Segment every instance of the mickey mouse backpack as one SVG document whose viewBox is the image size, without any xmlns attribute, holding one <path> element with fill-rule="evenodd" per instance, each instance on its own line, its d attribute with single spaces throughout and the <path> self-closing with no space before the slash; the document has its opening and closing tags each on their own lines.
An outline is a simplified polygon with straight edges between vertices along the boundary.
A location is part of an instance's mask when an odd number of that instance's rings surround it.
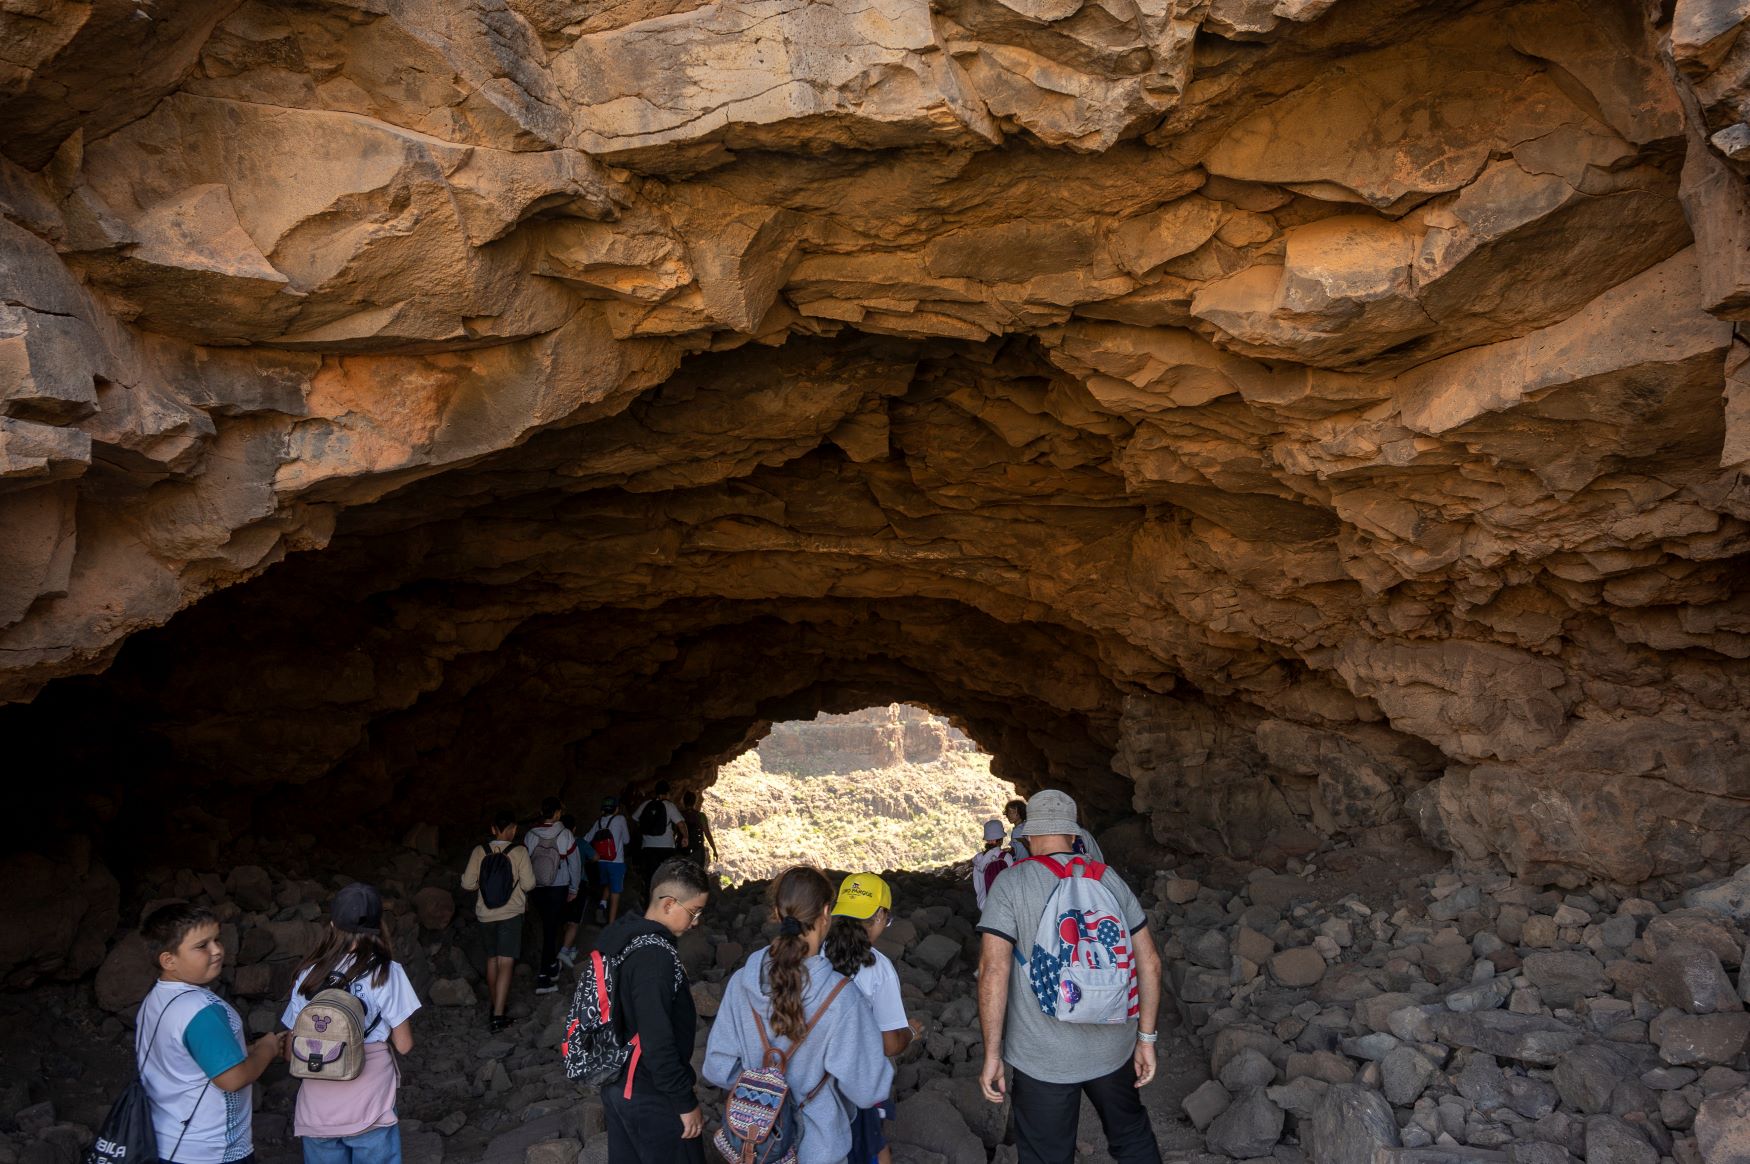
<svg viewBox="0 0 1750 1164">
<path fill-rule="evenodd" d="M 295 1078 L 346 1081 L 356 1079 L 363 1070 L 366 1039 L 380 1020 L 380 1016 L 367 1022 L 365 1004 L 342 985 L 340 976 L 331 975 L 322 989 L 315 994 L 300 1012 L 290 1032 L 291 1061 L 290 1074 Z"/>
</svg>

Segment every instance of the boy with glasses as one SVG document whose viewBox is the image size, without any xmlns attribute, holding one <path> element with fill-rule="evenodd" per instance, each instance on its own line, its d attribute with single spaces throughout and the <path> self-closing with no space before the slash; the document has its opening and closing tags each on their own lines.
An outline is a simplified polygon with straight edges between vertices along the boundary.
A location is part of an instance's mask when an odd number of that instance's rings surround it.
<svg viewBox="0 0 1750 1164">
<path fill-rule="evenodd" d="M 687 858 L 670 858 L 657 867 L 652 877 L 650 904 L 642 915 L 626 914 L 603 930 L 596 947 L 606 959 L 618 956 L 641 937 L 654 936 L 629 952 L 619 967 L 614 994 L 622 1036 L 635 1050 L 625 1072 L 600 1088 L 608 1134 L 610 1164 L 703 1164 L 703 1115 L 695 1093 L 696 1077 L 691 1061 L 698 1021 L 675 942 L 701 919 L 710 895 L 705 871 Z"/>
</svg>

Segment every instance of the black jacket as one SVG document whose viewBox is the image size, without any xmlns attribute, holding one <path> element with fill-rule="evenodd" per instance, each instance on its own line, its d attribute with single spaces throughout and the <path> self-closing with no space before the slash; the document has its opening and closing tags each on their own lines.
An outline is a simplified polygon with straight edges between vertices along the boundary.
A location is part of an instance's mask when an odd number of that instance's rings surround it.
<svg viewBox="0 0 1750 1164">
<path fill-rule="evenodd" d="M 696 1073 L 691 1064 L 697 1024 L 696 1011 L 683 974 L 682 988 L 675 990 L 674 959 L 662 949 L 644 948 L 635 952 L 621 965 L 615 986 L 616 1024 L 627 1042 L 636 1034 L 641 1048 L 632 1084 L 634 1094 L 660 1094 L 673 1104 L 677 1114 L 685 1114 L 699 1106 L 695 1093 Z M 606 958 L 620 953 L 636 936 L 656 933 L 673 946 L 673 935 L 663 926 L 636 914 L 622 915 L 600 935 L 596 947 Z M 624 1072 L 619 1080 L 606 1086 L 624 1087 Z"/>
</svg>

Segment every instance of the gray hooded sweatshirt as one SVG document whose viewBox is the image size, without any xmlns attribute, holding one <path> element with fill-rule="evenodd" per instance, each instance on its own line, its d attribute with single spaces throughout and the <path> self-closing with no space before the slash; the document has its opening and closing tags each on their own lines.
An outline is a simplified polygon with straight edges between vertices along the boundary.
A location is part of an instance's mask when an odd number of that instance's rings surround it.
<svg viewBox="0 0 1750 1164">
<path fill-rule="evenodd" d="M 793 1101 L 800 1105 L 801 1133 L 797 1164 L 842 1164 L 851 1149 L 850 1117 L 856 1110 L 870 1107 L 890 1097 L 894 1070 L 883 1053 L 881 1034 L 867 999 L 854 986 L 843 989 L 787 1063 L 786 1076 Z M 760 1065 L 761 1041 L 752 1015 L 757 1009 L 773 1047 L 788 1051 L 789 1041 L 771 1034 L 771 1003 L 761 983 L 768 949 L 760 949 L 730 978 L 708 1039 L 702 1074 L 708 1082 L 728 1090 L 744 1067 Z M 811 1018 L 840 978 L 823 954 L 804 960 L 803 1011 Z M 805 1099 L 825 1075 L 832 1078 L 811 1102 Z"/>
</svg>

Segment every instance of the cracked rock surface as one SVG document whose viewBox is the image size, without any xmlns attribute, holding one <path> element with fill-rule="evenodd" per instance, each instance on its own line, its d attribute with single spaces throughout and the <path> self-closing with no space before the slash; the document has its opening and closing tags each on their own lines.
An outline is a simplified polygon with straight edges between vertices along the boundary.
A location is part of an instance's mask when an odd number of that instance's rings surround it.
<svg viewBox="0 0 1750 1164">
<path fill-rule="evenodd" d="M 1750 862 L 1750 351 L 1735 329 L 1750 313 L 1750 46 L 1743 5 L 1377 0 L 752 0 L 46 3 L 0 12 L 0 700 L 0 725 L 20 762 L 67 774 L 29 804 L 172 842 L 205 844 L 334 796 L 382 825 L 473 822 L 483 782 L 518 798 L 561 784 L 575 799 L 657 774 L 694 786 L 777 719 L 905 699 L 952 716 L 1022 788 L 1071 787 L 1100 825 L 1137 811 L 1158 841 L 1217 855 L 1306 853 L 1326 838 L 1408 835 L 1539 882 L 1642 882 Z"/>
</svg>

